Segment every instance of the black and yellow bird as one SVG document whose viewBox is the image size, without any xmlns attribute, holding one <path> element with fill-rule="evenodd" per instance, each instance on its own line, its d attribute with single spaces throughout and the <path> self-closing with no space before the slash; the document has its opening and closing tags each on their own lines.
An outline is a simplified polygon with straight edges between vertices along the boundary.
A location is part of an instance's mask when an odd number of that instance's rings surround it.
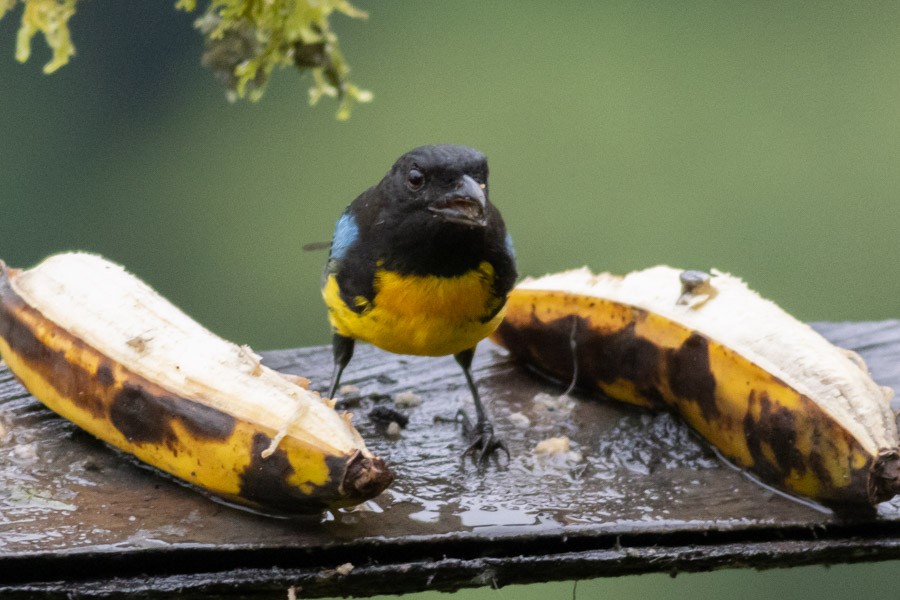
<svg viewBox="0 0 900 600">
<path fill-rule="evenodd" d="M 470 444 L 465 453 L 476 452 L 480 462 L 505 445 L 496 438 L 476 388 L 470 369 L 476 344 L 495 330 L 502 319 L 507 296 L 517 277 L 512 242 L 499 211 L 488 201 L 488 168 L 485 156 L 475 149 L 455 145 L 432 145 L 415 148 L 399 158 L 381 182 L 364 192 L 346 208 L 337 223 L 325 272 L 323 293 L 333 331 L 334 370 L 329 396 L 334 397 L 342 374 L 352 356 L 356 339 L 394 353 L 430 356 L 453 355 L 462 368 L 475 405 L 476 419 L 474 426 L 462 410 L 460 414 Z"/>
</svg>

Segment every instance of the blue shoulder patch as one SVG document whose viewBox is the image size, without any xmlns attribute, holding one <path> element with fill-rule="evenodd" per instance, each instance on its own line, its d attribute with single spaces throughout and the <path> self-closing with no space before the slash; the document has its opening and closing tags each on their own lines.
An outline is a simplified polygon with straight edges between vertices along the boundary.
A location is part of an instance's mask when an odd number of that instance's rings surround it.
<svg viewBox="0 0 900 600">
<path fill-rule="evenodd" d="M 359 228 L 354 217 L 346 210 L 341 216 L 337 222 L 331 246 L 330 256 L 330 260 L 341 260 L 345 255 L 350 246 L 356 241 L 359 235 Z"/>
<path fill-rule="evenodd" d="M 505 239 L 505 247 L 510 256 L 514 259 L 516 258 L 516 254 L 513 242 L 511 235 L 507 232 Z"/>
</svg>

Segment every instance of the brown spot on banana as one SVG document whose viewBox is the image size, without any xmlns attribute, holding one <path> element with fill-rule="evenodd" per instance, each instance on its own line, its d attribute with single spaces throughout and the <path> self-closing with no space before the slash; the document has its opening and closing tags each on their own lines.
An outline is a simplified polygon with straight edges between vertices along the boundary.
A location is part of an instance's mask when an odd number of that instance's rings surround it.
<svg viewBox="0 0 900 600">
<path fill-rule="evenodd" d="M 704 337 L 696 333 L 692 333 L 677 349 L 665 349 L 667 375 L 669 387 L 676 396 L 696 403 L 699 407 L 704 420 L 712 422 L 721 417 L 721 412 L 716 402 L 716 382 L 710 367 L 709 344 Z"/>
<path fill-rule="evenodd" d="M 252 440 L 251 461 L 239 475 L 240 483 L 239 496 L 250 503 L 261 504 L 279 510 L 289 510 L 299 500 L 321 510 L 327 508 L 327 503 L 321 500 L 316 502 L 314 495 L 336 495 L 337 483 L 330 479 L 326 487 L 319 488 L 320 494 L 311 494 L 289 483 L 289 478 L 296 473 L 285 451 L 279 447 L 268 458 L 262 459 L 262 452 L 271 444 L 271 439 L 262 433 L 255 433 Z"/>
<path fill-rule="evenodd" d="M 97 368 L 96 375 L 97 383 L 102 386 L 109 386 L 115 384 L 115 379 L 111 367 L 107 364 L 102 364 Z"/>
<path fill-rule="evenodd" d="M 168 395 L 157 386 L 146 384 L 125 383 L 114 395 L 109 406 L 109 420 L 125 437 L 130 443 L 145 443 L 164 444 L 174 449 L 179 442 L 175 427 L 177 421 L 190 437 L 207 440 L 226 440 L 233 434 L 236 420 L 230 415 L 185 398 L 178 398 Z"/>
<path fill-rule="evenodd" d="M 543 306 L 540 311 L 533 307 L 528 316 L 518 312 L 501 323 L 494 339 L 511 350 L 530 365 L 551 378 L 567 383 L 577 371 L 577 386 L 597 390 L 631 403 L 647 407 L 662 407 L 660 394 L 657 389 L 659 378 L 659 348 L 635 333 L 635 321 L 641 317 L 642 312 L 629 310 L 616 311 L 607 303 L 589 301 L 583 302 L 578 298 L 553 294 L 546 297 L 554 306 Z M 588 314 L 597 308 L 598 303 L 603 311 L 609 310 L 615 322 L 608 328 L 597 328 Z M 574 352 L 570 342 L 574 337 Z"/>
</svg>

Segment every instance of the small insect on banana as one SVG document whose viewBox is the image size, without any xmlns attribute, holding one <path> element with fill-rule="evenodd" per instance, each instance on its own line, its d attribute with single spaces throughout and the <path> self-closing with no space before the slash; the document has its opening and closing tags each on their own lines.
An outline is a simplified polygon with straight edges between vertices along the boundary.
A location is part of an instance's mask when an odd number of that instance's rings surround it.
<svg viewBox="0 0 900 600">
<path fill-rule="evenodd" d="M 860 357 L 837 347 L 732 276 L 715 271 L 710 275 L 660 266 L 622 276 L 575 270 L 523 281 L 509 296 L 506 318 L 493 337 L 514 356 L 550 376 L 566 383 L 576 371 L 579 385 L 618 400 L 653 409 L 672 409 L 735 464 L 750 470 L 767 483 L 826 504 L 877 504 L 900 492 L 900 453 L 896 422 L 889 403 L 893 392 L 874 383 Z M 574 334 L 576 349 L 574 359 L 569 340 Z"/>
<path fill-rule="evenodd" d="M 262 365 L 254 352 L 216 337 L 120 266 L 90 254 L 70 253 L 51 257 L 28 271 L 10 269 L 0 260 L 0 357 L 39 401 L 95 436 L 184 481 L 228 500 L 269 511 L 293 513 L 315 512 L 359 503 L 380 494 L 394 479 L 384 462 L 370 453 L 347 417 L 334 412 L 332 403 L 306 388 L 306 379 L 282 375 Z"/>
</svg>

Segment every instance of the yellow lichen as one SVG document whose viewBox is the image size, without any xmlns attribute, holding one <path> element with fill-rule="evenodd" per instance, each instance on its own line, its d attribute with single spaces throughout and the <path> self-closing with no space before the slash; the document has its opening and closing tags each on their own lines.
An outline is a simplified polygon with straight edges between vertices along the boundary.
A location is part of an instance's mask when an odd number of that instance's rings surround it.
<svg viewBox="0 0 900 600">
<path fill-rule="evenodd" d="M 16 3 L 16 0 L 0 0 L 0 19 L 2 19 L 4 15 L 14 7 Z"/>
<path fill-rule="evenodd" d="M 47 43 L 53 52 L 52 59 L 42 68 L 45 73 L 51 73 L 68 63 L 69 59 L 75 52 L 68 27 L 68 21 L 75 13 L 76 0 L 22 0 L 24 7 L 21 24 L 18 33 L 15 57 L 20 62 L 26 62 L 31 55 L 31 41 L 38 31 L 42 32 Z M 15 6 L 15 0 L 0 0 L 0 19 Z"/>
</svg>

